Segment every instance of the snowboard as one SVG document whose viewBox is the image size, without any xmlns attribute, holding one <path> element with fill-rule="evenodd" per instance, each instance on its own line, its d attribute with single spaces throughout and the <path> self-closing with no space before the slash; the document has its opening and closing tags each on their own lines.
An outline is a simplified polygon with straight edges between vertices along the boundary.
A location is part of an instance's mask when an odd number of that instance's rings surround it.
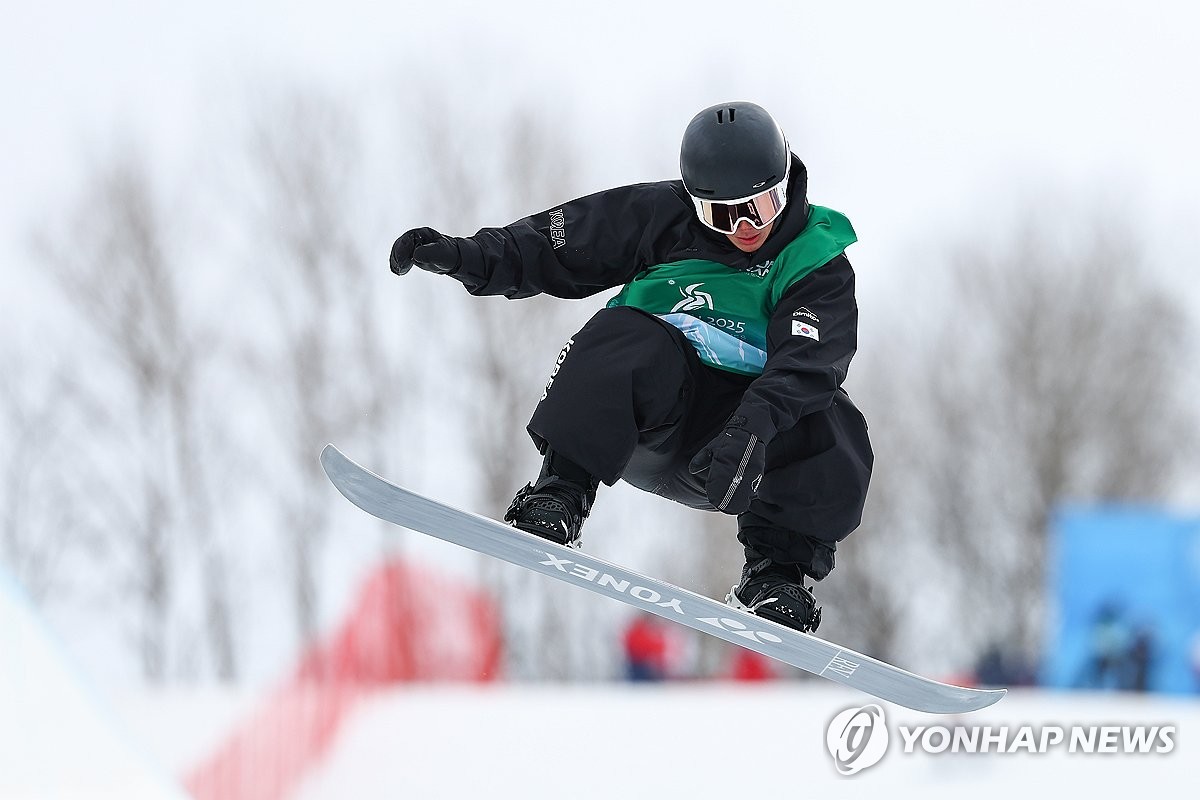
<svg viewBox="0 0 1200 800">
<path fill-rule="evenodd" d="M 394 485 L 352 461 L 331 444 L 324 447 L 320 462 L 333 485 L 355 506 L 384 521 L 455 544 L 620 601 L 892 703 L 922 712 L 956 714 L 991 706 L 1005 695 L 1006 689 L 981 689 L 955 686 L 923 677 L 809 634 L 803 633 L 668 583 L 535 536 L 483 516 L 462 511 Z"/>
</svg>

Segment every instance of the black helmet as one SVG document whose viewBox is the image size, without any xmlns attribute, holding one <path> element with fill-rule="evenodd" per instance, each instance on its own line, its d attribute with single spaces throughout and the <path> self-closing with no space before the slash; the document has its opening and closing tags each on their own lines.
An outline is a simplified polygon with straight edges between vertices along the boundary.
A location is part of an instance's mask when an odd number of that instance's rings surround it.
<svg viewBox="0 0 1200 800">
<path fill-rule="evenodd" d="M 782 129 L 765 109 L 750 102 L 732 102 L 709 107 L 695 116 L 686 128 L 681 146 L 680 167 L 685 188 L 695 199 L 709 201 L 726 201 L 746 198 L 782 182 L 786 178 L 790 161 L 789 147 Z"/>
</svg>

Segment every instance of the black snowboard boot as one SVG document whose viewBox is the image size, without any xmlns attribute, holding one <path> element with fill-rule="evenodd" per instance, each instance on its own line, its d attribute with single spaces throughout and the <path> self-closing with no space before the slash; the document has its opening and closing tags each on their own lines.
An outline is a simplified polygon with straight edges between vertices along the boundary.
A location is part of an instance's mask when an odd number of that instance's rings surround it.
<svg viewBox="0 0 1200 800">
<path fill-rule="evenodd" d="M 562 545 L 577 548 L 581 546 L 581 528 L 591 509 L 599 482 L 583 469 L 548 450 L 538 481 L 519 490 L 503 519 L 517 528 Z"/>
<path fill-rule="evenodd" d="M 733 606 L 786 626 L 808 633 L 816 631 L 821 619 L 821 612 L 810 589 L 804 586 L 805 574 L 796 565 L 778 564 L 765 557 L 756 557 L 748 560 L 743 570 L 740 583 L 732 589 L 725 602 Z"/>
</svg>

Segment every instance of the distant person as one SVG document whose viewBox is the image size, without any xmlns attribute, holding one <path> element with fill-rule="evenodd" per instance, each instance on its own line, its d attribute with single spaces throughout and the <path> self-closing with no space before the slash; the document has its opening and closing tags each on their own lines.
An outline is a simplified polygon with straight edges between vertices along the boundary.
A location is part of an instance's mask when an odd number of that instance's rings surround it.
<svg viewBox="0 0 1200 800">
<path fill-rule="evenodd" d="M 984 652 L 977 661 L 975 671 L 975 684 L 982 686 L 989 686 L 1004 687 L 1012 684 L 1010 667 L 999 644 L 993 642 Z"/>
<path fill-rule="evenodd" d="M 991 643 L 976 661 L 974 680 L 977 685 L 999 687 L 1027 686 L 1036 684 L 1035 670 L 1028 659 L 1013 648 L 1006 648 L 999 643 Z"/>
<path fill-rule="evenodd" d="M 1085 688 L 1104 689 L 1124 689 L 1124 667 L 1131 634 L 1116 603 L 1106 603 L 1097 610 L 1090 633 L 1090 654 L 1082 684 Z"/>
<path fill-rule="evenodd" d="M 1154 646 L 1153 635 L 1150 629 L 1144 627 L 1138 629 L 1131 642 L 1126 657 L 1126 679 L 1124 688 L 1137 692 L 1147 692 L 1150 688 L 1150 675 L 1154 658 Z"/>
<path fill-rule="evenodd" d="M 1190 658 L 1191 668 L 1196 692 L 1200 694 L 1200 631 L 1197 631 L 1193 636 L 1191 643 Z"/>
<path fill-rule="evenodd" d="M 731 679 L 738 682 L 763 682 L 777 679 L 778 675 L 771 659 L 756 652 L 739 647 L 738 646 L 731 660 L 730 673 Z"/>
<path fill-rule="evenodd" d="M 652 614 L 639 614 L 624 631 L 623 640 L 627 679 L 634 682 L 650 682 L 661 681 L 667 678 L 670 640 L 666 625 Z"/>
<path fill-rule="evenodd" d="M 620 481 L 688 506 L 735 516 L 746 559 L 740 579 L 727 596 L 728 603 L 804 632 L 816 629 L 821 613 L 806 580 L 821 580 L 833 569 L 836 546 L 860 524 L 873 458 L 864 418 L 841 387 L 858 344 L 855 274 L 843 251 L 857 239 L 849 220 L 837 211 L 808 203 L 808 171 L 769 112 L 751 102 L 732 102 L 705 108 L 686 125 L 680 151 L 681 179 L 624 186 L 577 199 L 500 228 L 484 228 L 471 237 L 450 237 L 428 227 L 412 229 L 395 240 L 390 269 L 402 276 L 413 267 L 450 276 L 475 295 L 586 297 L 611 289 L 620 289 L 563 348 L 527 429 L 544 459 L 538 478 L 517 492 L 505 519 L 525 532 L 576 547 L 600 485 Z M 454 187 L 465 194 L 487 192 L 483 184 Z M 640 125 L 637 117 L 619 111 L 620 125 Z"/>
</svg>

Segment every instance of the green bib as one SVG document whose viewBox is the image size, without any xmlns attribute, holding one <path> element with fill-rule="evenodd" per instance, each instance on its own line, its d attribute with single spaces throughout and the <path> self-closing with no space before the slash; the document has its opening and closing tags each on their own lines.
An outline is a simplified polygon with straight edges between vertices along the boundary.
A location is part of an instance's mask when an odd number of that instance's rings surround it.
<svg viewBox="0 0 1200 800">
<path fill-rule="evenodd" d="M 691 259 L 648 267 L 629 283 L 606 305 L 634 307 L 652 313 L 680 329 L 695 347 L 702 361 L 714 367 L 744 375 L 761 375 L 765 364 L 767 324 L 787 289 L 838 255 L 858 239 L 848 219 L 835 210 L 811 205 L 809 221 L 803 231 L 774 258 L 742 271 L 711 261 Z"/>
</svg>

